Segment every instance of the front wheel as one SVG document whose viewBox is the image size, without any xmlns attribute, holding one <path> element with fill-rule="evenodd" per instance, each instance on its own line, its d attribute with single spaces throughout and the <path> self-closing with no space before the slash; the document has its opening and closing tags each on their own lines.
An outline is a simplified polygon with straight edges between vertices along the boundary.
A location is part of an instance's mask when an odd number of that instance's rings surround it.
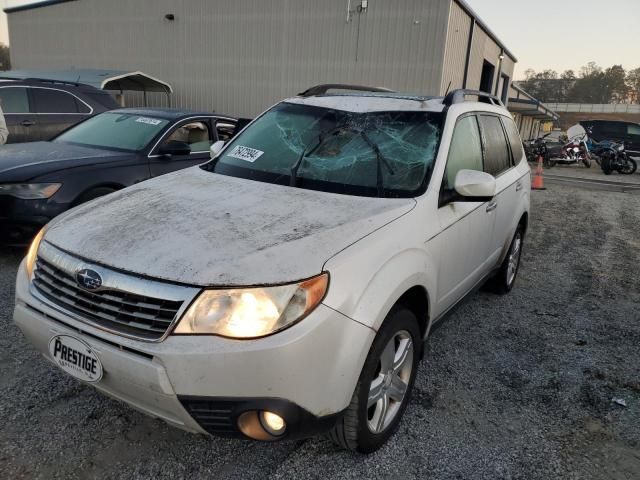
<svg viewBox="0 0 640 480">
<path fill-rule="evenodd" d="M 341 447 L 362 453 L 370 453 L 377 450 L 389 439 L 396 429 L 406 408 L 414 382 L 420 356 L 421 340 L 417 317 L 413 312 L 401 304 L 391 310 L 377 334 L 370 349 L 350 404 L 343 416 L 329 434 L 330 438 Z"/>
<path fill-rule="evenodd" d="M 637 165 L 636 161 L 628 157 L 625 157 L 622 163 L 621 167 L 619 167 L 618 172 L 622 174 L 629 175 L 635 173 L 637 169 Z"/>
</svg>

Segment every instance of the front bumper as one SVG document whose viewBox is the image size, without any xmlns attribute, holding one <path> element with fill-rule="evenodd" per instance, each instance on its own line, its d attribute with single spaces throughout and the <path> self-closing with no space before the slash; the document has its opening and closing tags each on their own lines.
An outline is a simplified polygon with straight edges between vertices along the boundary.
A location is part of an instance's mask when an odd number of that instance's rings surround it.
<svg viewBox="0 0 640 480">
<path fill-rule="evenodd" d="M 152 343 L 125 338 L 75 320 L 54 306 L 42 302 L 31 294 L 25 268 L 21 265 L 17 278 L 14 320 L 29 341 L 50 361 L 48 342 L 52 336 L 62 334 L 74 336 L 86 342 L 99 357 L 104 369 L 104 376 L 96 388 L 152 416 L 160 418 L 177 427 L 194 432 L 230 435 L 238 435 L 237 419 L 245 411 L 253 409 L 268 409 L 281 415 L 287 422 L 287 432 L 283 438 L 293 438 L 311 435 L 331 427 L 341 412 L 348 406 L 367 354 L 375 335 L 374 331 L 322 305 L 301 322 L 282 332 L 262 339 L 243 341 L 210 336 L 170 336 L 162 342 Z"/>
</svg>

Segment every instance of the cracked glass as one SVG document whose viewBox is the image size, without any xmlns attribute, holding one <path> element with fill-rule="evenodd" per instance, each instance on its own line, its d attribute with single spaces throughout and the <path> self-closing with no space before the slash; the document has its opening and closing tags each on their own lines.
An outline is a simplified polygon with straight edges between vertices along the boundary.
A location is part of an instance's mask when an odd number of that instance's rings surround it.
<svg viewBox="0 0 640 480">
<path fill-rule="evenodd" d="M 286 184 L 304 188 L 367 196 L 410 197 L 426 188 L 440 140 L 442 114 L 432 112 L 377 112 L 359 113 L 295 104 L 282 103 L 270 110 L 240 135 L 234 139 L 210 169 L 218 173 L 273 183 Z"/>
</svg>

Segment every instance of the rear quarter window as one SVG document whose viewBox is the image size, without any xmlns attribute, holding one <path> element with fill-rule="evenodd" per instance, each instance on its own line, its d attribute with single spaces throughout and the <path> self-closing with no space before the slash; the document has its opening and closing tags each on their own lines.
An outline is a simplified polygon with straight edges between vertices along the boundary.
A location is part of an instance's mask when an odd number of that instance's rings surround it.
<svg viewBox="0 0 640 480">
<path fill-rule="evenodd" d="M 517 164 L 522 160 L 524 156 L 524 152 L 521 138 L 517 128 L 514 122 L 511 118 L 506 117 L 502 117 L 502 121 L 506 131 L 512 154 L 514 163 Z"/>
</svg>

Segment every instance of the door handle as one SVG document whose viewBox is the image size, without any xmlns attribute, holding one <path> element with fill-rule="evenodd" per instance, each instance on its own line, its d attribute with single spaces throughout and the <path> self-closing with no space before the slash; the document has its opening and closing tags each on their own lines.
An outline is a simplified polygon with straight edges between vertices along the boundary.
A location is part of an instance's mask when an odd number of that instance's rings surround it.
<svg viewBox="0 0 640 480">
<path fill-rule="evenodd" d="M 25 120 L 21 122 L 21 125 L 25 127 L 29 127 L 34 125 L 36 123 L 30 120 Z"/>
<path fill-rule="evenodd" d="M 516 192 L 520 191 L 521 189 L 522 191 L 523 186 L 522 182 L 518 181 L 516 185 Z"/>
<path fill-rule="evenodd" d="M 486 210 L 488 212 L 490 212 L 494 211 L 497 207 L 497 202 L 495 201 L 493 201 L 487 205 Z"/>
</svg>

